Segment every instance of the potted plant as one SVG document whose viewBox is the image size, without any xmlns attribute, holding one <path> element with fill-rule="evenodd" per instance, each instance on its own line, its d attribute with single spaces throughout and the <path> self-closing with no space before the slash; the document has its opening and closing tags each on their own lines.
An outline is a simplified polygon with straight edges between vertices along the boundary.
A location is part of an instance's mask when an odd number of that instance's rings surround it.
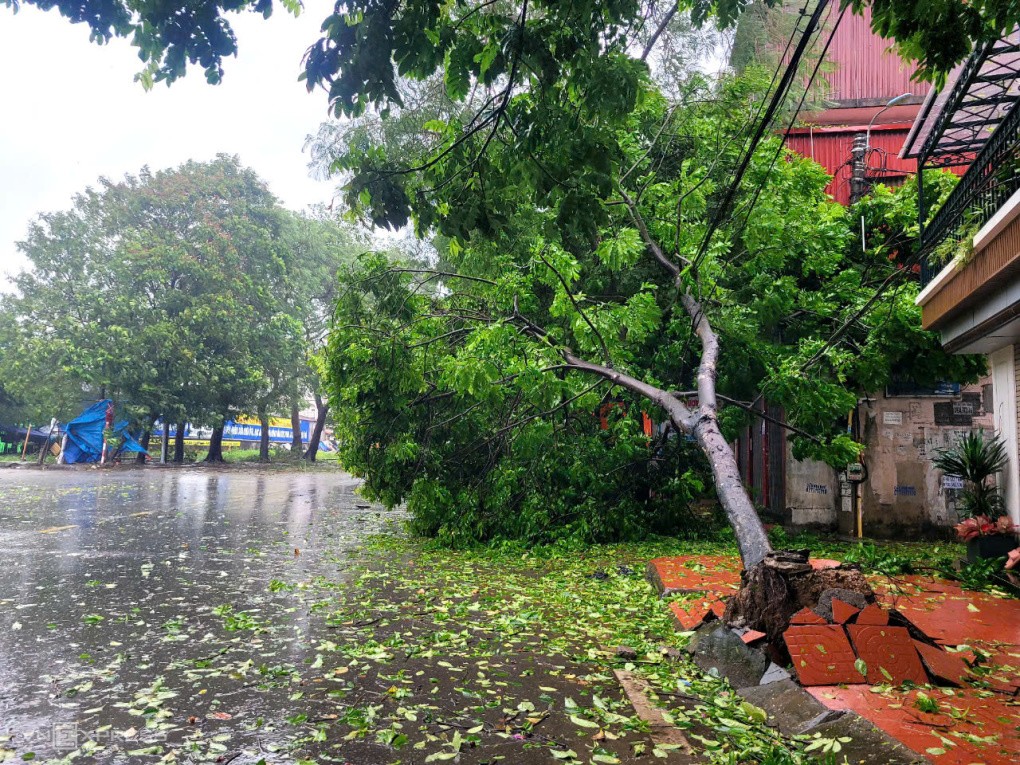
<svg viewBox="0 0 1020 765">
<path fill-rule="evenodd" d="M 962 478 L 965 485 L 960 497 L 958 512 L 963 520 L 955 527 L 958 537 L 967 544 L 968 560 L 1004 557 L 1017 546 L 1017 528 L 1006 515 L 1005 507 L 997 486 L 991 480 L 994 474 L 1006 467 L 1008 460 L 1005 443 L 999 437 L 986 438 L 983 431 L 968 433 L 956 446 L 938 453 L 933 461 L 934 466 L 947 474 Z"/>
</svg>

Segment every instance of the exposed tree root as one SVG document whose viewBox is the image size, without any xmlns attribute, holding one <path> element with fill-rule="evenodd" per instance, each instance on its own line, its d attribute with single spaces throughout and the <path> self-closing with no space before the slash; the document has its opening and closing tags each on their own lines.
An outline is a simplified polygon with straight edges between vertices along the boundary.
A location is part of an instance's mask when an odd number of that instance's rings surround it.
<svg viewBox="0 0 1020 765">
<path fill-rule="evenodd" d="M 791 617 L 803 608 L 816 609 L 827 590 L 843 590 L 845 599 L 853 596 L 845 593 L 854 593 L 868 603 L 875 602 L 875 595 L 860 569 L 852 565 L 843 565 L 833 568 L 814 569 L 808 561 L 809 550 L 768 552 L 762 562 L 742 572 L 742 587 L 728 602 L 724 619 L 733 626 L 746 627 L 763 632 L 768 636 L 770 652 L 774 659 L 785 661 L 788 655 L 782 636 L 790 624 Z"/>
</svg>

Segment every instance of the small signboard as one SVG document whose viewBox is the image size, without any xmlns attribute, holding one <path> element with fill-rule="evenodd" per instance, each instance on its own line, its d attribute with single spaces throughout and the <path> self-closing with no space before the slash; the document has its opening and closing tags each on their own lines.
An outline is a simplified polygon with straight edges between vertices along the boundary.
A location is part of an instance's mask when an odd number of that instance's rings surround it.
<svg viewBox="0 0 1020 765">
<path fill-rule="evenodd" d="M 951 475 L 944 475 L 942 478 L 942 487 L 945 489 L 964 489 L 964 480 L 961 476 Z"/>
<path fill-rule="evenodd" d="M 883 413 L 883 424 L 888 425 L 901 425 L 903 421 L 903 413 L 899 411 L 887 411 Z"/>
</svg>

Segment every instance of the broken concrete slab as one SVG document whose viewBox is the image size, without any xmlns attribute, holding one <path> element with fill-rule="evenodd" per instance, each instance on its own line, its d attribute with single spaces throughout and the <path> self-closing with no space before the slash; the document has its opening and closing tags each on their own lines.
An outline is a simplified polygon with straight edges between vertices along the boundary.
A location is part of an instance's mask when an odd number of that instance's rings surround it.
<svg viewBox="0 0 1020 765">
<path fill-rule="evenodd" d="M 759 683 L 759 685 L 766 685 L 783 680 L 791 680 L 791 675 L 787 670 L 772 661 Z"/>
<path fill-rule="evenodd" d="M 770 662 L 762 651 L 748 647 L 735 632 L 724 626 L 716 624 L 703 627 L 696 632 L 687 648 L 695 663 L 705 671 L 715 671 L 718 675 L 727 679 L 734 688 L 740 688 L 758 685 Z"/>
<path fill-rule="evenodd" d="M 756 687 L 739 689 L 737 693 L 745 700 L 765 710 L 769 714 L 768 723 L 787 735 L 793 735 L 801 732 L 808 726 L 824 719 L 832 712 L 787 676 L 787 679 Z"/>
<path fill-rule="evenodd" d="M 848 711 L 837 719 L 821 723 L 803 732 L 812 735 L 816 734 L 824 738 L 836 738 L 847 737 L 851 739 L 848 743 L 843 743 L 842 748 L 838 755 L 840 763 L 844 761 L 852 765 L 873 765 L 878 762 L 884 765 L 927 765 L 928 760 L 907 748 L 854 712 Z"/>
</svg>

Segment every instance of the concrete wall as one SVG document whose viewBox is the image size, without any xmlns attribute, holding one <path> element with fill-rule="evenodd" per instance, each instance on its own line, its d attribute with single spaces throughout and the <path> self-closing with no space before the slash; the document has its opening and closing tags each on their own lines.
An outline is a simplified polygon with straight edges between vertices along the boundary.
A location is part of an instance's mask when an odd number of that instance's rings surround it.
<svg viewBox="0 0 1020 765">
<path fill-rule="evenodd" d="M 830 529 L 835 527 L 837 520 L 837 508 L 839 504 L 839 485 L 836 472 L 824 463 L 812 460 L 798 461 L 792 456 L 792 448 L 787 441 L 786 448 L 786 505 L 783 524 L 799 528 L 819 528 Z"/>
<path fill-rule="evenodd" d="M 887 397 L 882 395 L 861 404 L 859 412 L 866 446 L 865 459 L 868 475 L 862 487 L 863 524 L 865 536 L 912 538 L 922 535 L 939 535 L 958 520 L 955 508 L 958 490 L 947 483 L 931 465 L 932 458 L 938 450 L 946 448 L 975 428 L 993 429 L 991 379 L 987 378 L 977 385 L 965 387 L 958 396 L 922 397 Z"/>
</svg>

